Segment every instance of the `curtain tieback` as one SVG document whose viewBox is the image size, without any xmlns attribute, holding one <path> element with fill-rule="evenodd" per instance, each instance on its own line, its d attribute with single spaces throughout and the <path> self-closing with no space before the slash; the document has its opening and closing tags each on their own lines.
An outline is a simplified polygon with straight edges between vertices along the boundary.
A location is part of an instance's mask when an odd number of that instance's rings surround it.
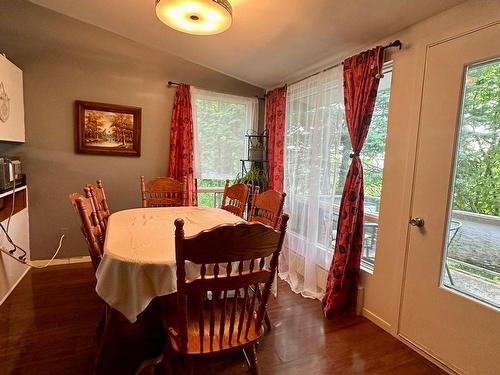
<svg viewBox="0 0 500 375">
<path fill-rule="evenodd" d="M 358 157 L 360 156 L 360 152 L 353 152 L 350 154 L 350 158 Z"/>
</svg>

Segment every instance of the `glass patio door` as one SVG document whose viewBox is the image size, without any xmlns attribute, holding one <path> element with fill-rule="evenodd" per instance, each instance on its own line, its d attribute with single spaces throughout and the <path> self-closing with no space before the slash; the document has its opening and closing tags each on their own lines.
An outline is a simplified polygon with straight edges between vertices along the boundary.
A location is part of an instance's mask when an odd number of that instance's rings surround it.
<svg viewBox="0 0 500 375">
<path fill-rule="evenodd" d="M 427 52 L 418 143 L 405 280 L 399 327 L 399 335 L 405 340 L 420 348 L 458 373 L 475 374 L 500 374 L 500 231 L 500 24 L 496 24 L 429 46 Z"/>
</svg>

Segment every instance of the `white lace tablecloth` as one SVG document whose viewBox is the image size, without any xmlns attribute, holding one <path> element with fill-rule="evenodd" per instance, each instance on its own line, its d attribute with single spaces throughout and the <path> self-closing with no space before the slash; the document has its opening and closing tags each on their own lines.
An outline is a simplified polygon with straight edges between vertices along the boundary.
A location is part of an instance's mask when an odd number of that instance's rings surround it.
<svg viewBox="0 0 500 375">
<path fill-rule="evenodd" d="M 213 208 L 191 207 L 174 207 L 172 208 L 142 208 L 126 210 L 114 213 L 109 217 L 104 248 L 104 256 L 96 272 L 97 281 L 96 290 L 99 296 L 114 309 L 121 312 L 130 322 L 135 322 L 138 316 L 148 305 L 154 297 L 161 296 L 176 292 L 175 241 L 175 219 L 182 218 L 185 223 L 184 228 L 185 236 L 192 236 L 203 230 L 222 224 L 233 224 L 244 220 L 224 210 Z M 186 273 L 195 275 L 199 270 L 195 267 L 190 271 L 188 266 Z"/>
</svg>

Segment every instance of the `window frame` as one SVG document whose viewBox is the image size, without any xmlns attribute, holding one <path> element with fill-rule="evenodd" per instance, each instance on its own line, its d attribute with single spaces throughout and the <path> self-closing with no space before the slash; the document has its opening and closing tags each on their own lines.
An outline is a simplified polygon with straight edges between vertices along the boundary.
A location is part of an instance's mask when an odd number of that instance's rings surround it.
<svg viewBox="0 0 500 375">
<path fill-rule="evenodd" d="M 379 203 L 379 207 L 383 207 L 381 205 L 383 193 L 383 187 L 384 181 L 383 172 L 385 169 L 385 165 L 387 144 L 388 126 L 389 126 L 390 108 L 391 96 L 389 96 L 389 104 L 388 102 L 389 109 L 387 113 L 387 124 L 386 137 L 384 149 L 384 167 L 382 171 L 382 178 L 380 199 Z M 377 250 L 377 244 L 376 246 L 375 255 L 373 263 L 365 260 L 362 253 L 361 257 L 360 268 L 364 271 L 370 274 L 374 273 L 375 269 Z M 384 62 L 382 69 L 382 74 L 384 75 L 391 72 L 391 80 L 389 88 L 390 93 L 392 90 L 392 85 L 393 81 L 392 77 L 393 69 L 393 60 L 389 60 L 391 61 Z M 376 218 L 377 225 L 376 236 L 377 240 L 379 237 L 379 232 L 380 228 L 379 223 L 379 219 L 381 211 L 380 210 L 376 213 L 371 213 L 373 212 L 365 213 L 365 221 L 367 216 L 371 217 L 374 219 Z M 368 138 L 369 132 L 367 136 Z M 365 240 L 363 237 L 363 241 Z"/>
<path fill-rule="evenodd" d="M 257 97 L 251 97 L 235 95 L 206 90 L 191 86 L 191 101 L 193 124 L 193 132 L 194 140 L 193 144 L 194 152 L 194 176 L 199 180 L 208 179 L 202 177 L 201 159 L 198 156 L 198 146 L 200 142 L 198 138 L 197 107 L 197 100 L 208 100 L 226 103 L 245 105 L 246 109 L 246 115 L 245 115 L 247 123 L 245 134 L 249 131 L 258 131 L 259 127 L 259 103 Z M 245 158 L 245 153 L 248 147 L 246 144 L 242 150 L 241 158 Z M 225 177 L 230 179 L 230 176 Z"/>
</svg>

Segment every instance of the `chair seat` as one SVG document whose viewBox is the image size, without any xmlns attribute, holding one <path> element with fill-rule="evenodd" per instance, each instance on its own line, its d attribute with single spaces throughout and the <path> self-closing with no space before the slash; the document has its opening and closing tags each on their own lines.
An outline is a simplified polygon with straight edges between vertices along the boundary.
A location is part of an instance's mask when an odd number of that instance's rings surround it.
<svg viewBox="0 0 500 375">
<path fill-rule="evenodd" d="M 219 330 L 223 308 L 222 301 L 217 300 L 214 310 L 215 322 L 213 339 L 210 335 L 210 319 L 212 311 L 211 301 L 205 301 L 203 314 L 204 322 L 204 327 L 203 348 L 201 342 L 199 333 L 200 315 L 194 304 L 189 303 L 188 332 L 188 345 L 187 352 L 181 351 L 178 344 L 177 324 L 178 314 L 175 310 L 164 316 L 164 322 L 172 348 L 177 352 L 187 355 L 195 355 L 205 353 L 210 353 L 228 351 L 236 349 L 241 350 L 242 346 L 249 345 L 256 342 L 264 333 L 263 326 L 258 333 L 255 329 L 255 316 L 247 330 L 246 326 L 242 327 L 240 336 L 238 339 L 238 326 L 243 304 L 243 299 L 238 299 L 236 315 L 232 336 L 230 341 L 230 322 L 231 314 L 234 303 L 234 299 L 228 297 L 225 312 L 224 332 L 222 338 Z M 246 308 L 245 315 L 249 311 Z"/>
</svg>

